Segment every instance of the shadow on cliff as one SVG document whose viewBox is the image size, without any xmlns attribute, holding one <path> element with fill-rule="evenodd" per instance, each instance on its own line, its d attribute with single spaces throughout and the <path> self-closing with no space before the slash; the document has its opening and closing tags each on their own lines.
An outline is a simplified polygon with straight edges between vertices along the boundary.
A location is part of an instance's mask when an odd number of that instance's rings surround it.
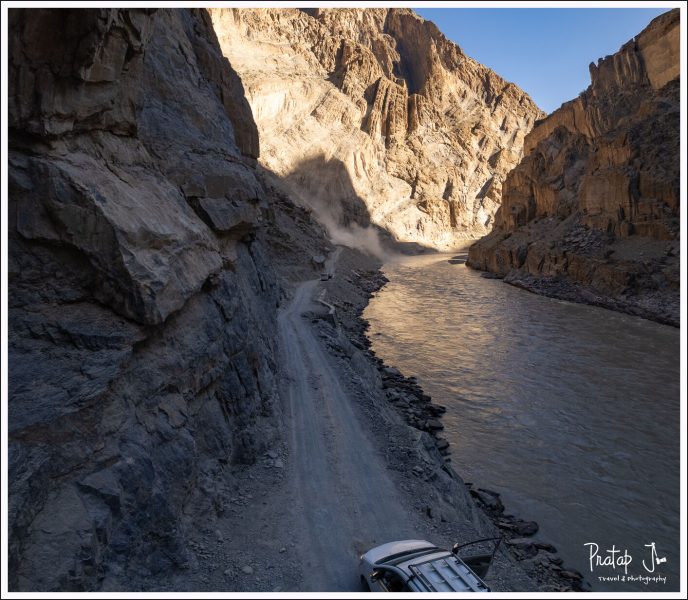
<svg viewBox="0 0 688 600">
<path fill-rule="evenodd" d="M 332 242 L 364 251 L 384 259 L 396 253 L 414 254 L 435 250 L 414 242 L 400 242 L 388 231 L 372 222 L 366 204 L 357 194 L 346 166 L 341 160 L 327 157 L 321 153 L 300 162 L 285 176 L 280 176 L 261 165 L 258 167 L 297 204 L 310 210 L 318 221 L 326 230 Z M 205 8 L 197 10 L 207 30 L 209 48 L 205 48 L 200 41 L 196 41 L 195 49 L 201 68 L 208 79 L 218 82 L 218 95 L 234 128 L 237 146 L 243 155 L 256 160 L 260 152 L 259 132 L 240 76 L 233 68 L 230 62 L 223 54 L 209 14 Z"/>
<path fill-rule="evenodd" d="M 432 248 L 413 242 L 400 242 L 387 230 L 372 222 L 367 206 L 363 200 L 357 193 L 346 165 L 338 158 L 328 158 L 322 153 L 299 162 L 286 176 L 280 176 L 264 168 L 276 184 L 283 188 L 294 202 L 310 210 L 318 222 L 323 225 L 333 243 L 360 250 L 384 260 L 395 254 L 413 254 L 435 252 Z"/>
<path fill-rule="evenodd" d="M 214 81 L 217 87 L 217 94 L 234 129 L 235 141 L 242 154 L 253 159 L 257 159 L 260 153 L 260 149 L 258 129 L 249 103 L 246 97 L 245 90 L 241 78 L 228 59 L 224 56 L 209 12 L 204 9 L 189 9 L 198 16 L 204 25 L 204 32 L 207 37 L 190 35 L 196 55 L 198 65 L 206 78 L 210 81 Z"/>
</svg>

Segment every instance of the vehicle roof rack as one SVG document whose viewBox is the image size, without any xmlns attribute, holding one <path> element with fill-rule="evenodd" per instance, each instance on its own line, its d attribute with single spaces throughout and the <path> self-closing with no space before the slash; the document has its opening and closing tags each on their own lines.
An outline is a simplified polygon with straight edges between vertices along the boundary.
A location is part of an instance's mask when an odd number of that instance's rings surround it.
<svg viewBox="0 0 688 600">
<path fill-rule="evenodd" d="M 444 557 L 432 559 L 419 563 L 409 565 L 409 570 L 431 591 L 443 592 L 462 591 L 484 592 L 490 589 L 471 572 L 469 568 L 456 556 L 450 555 Z"/>
</svg>

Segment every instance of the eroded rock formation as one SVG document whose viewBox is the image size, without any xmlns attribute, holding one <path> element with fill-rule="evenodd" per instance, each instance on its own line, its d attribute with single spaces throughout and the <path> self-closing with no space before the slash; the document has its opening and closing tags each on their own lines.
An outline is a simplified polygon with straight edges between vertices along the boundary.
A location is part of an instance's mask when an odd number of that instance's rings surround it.
<svg viewBox="0 0 688 600">
<path fill-rule="evenodd" d="M 593 303 L 679 325 L 679 187 L 680 183 L 679 60 L 679 10 L 673 10 L 654 19 L 646 29 L 614 54 L 590 65 L 591 85 L 578 97 L 539 122 L 525 138 L 525 157 L 503 182 L 502 205 L 496 214 L 494 231 L 471 247 L 468 264 L 475 268 L 491 271 L 531 290 L 560 297 Z"/>
<path fill-rule="evenodd" d="M 372 222 L 392 233 L 397 239 L 442 249 L 456 247 L 463 238 L 474 238 L 489 231 L 500 200 L 502 179 L 520 158 L 524 136 L 542 113 L 524 92 L 467 56 L 432 24 L 407 9 L 210 9 L 223 52 L 240 74 L 261 136 L 261 162 L 287 181 L 289 191 L 314 208 L 332 232 L 352 221 L 364 226 Z M 341 176 L 348 185 L 337 183 Z"/>
<path fill-rule="evenodd" d="M 291 258 L 291 271 L 328 248 L 309 217 L 262 183 L 254 168 L 259 148 L 257 131 L 238 76 L 221 53 L 206 10 L 10 9 L 9 14 L 9 458 L 10 590 L 54 590 L 141 589 L 147 578 L 179 569 L 187 563 L 186 530 L 224 510 L 232 465 L 252 462 L 276 436 L 275 317 L 281 291 L 274 269 Z"/>
</svg>

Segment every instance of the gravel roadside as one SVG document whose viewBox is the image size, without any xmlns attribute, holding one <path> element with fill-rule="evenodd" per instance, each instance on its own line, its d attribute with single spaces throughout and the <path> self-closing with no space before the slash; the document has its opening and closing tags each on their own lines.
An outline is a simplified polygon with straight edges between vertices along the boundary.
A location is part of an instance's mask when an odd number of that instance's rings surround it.
<svg viewBox="0 0 688 600">
<path fill-rule="evenodd" d="M 485 581 L 496 591 L 563 591 L 581 588 L 580 575 L 563 568 L 553 548 L 528 541 L 529 523 L 505 515 L 500 501 L 488 491 L 471 489 L 451 467 L 449 443 L 441 436 L 441 407 L 432 403 L 412 378 L 407 378 L 374 355 L 365 333 L 367 326 L 361 315 L 371 296 L 386 283 L 378 260 L 343 247 L 339 254 L 333 279 L 311 283 L 313 299 L 300 319 L 318 345 L 312 349 L 346 396 L 353 417 L 347 427 L 358 426 L 356 445 L 365 442 L 373 472 L 379 462 L 384 470 L 386 500 L 394 489 L 394 515 L 402 515 L 399 529 L 445 547 L 483 537 L 503 536 L 511 542 L 503 544 Z M 395 530 L 393 523 L 377 523 L 387 518 L 383 512 L 364 518 L 356 507 L 357 481 L 349 482 L 346 496 L 338 497 L 335 486 L 320 499 L 322 510 L 308 498 L 328 485 L 316 485 L 306 494 L 302 489 L 309 486 L 309 464 L 314 464 L 312 481 L 321 481 L 328 471 L 361 474 L 367 465 L 350 464 L 346 436 L 336 437 L 337 422 L 308 441 L 325 444 L 317 452 L 327 455 L 321 463 L 310 463 L 288 402 L 283 403 L 281 419 L 285 426 L 281 443 L 268 450 L 256 464 L 232 466 L 233 489 L 224 490 L 225 504 L 219 508 L 220 517 L 211 516 L 189 533 L 189 564 L 187 570 L 156 590 L 197 591 L 353 591 L 359 588 L 354 565 L 359 554 L 373 545 L 391 540 L 379 537 Z M 327 587 L 328 577 L 322 572 L 328 546 L 317 526 L 330 522 L 333 531 L 330 555 L 342 561 L 346 576 Z M 327 397 L 332 393 L 319 374 L 307 382 L 314 393 L 325 388 Z M 285 374 L 285 387 L 293 375 Z M 336 405 L 326 409 L 328 415 Z"/>
<path fill-rule="evenodd" d="M 328 296 L 337 310 L 338 326 L 352 345 L 358 349 L 379 374 L 381 389 L 374 394 L 367 407 L 372 423 L 378 421 L 376 415 L 394 414 L 404 422 L 407 432 L 393 431 L 387 426 L 372 427 L 381 442 L 391 449 L 387 456 L 389 468 L 401 474 L 410 495 L 416 499 L 416 510 L 425 513 L 442 539 L 457 541 L 470 541 L 459 533 L 461 520 L 477 506 L 479 530 L 485 534 L 504 537 L 503 547 L 511 560 L 526 573 L 533 587 L 525 587 L 520 573 L 498 574 L 499 566 L 492 573 L 493 581 L 488 582 L 493 589 L 512 590 L 537 589 L 541 591 L 577 591 L 589 589 L 580 572 L 566 568 L 553 545 L 530 539 L 538 530 L 537 522 L 524 520 L 508 513 L 496 492 L 475 487 L 463 480 L 451 466 L 451 445 L 442 435 L 441 416 L 446 409 L 434 402 L 420 387 L 414 377 L 406 377 L 393 366 L 386 365 L 370 348 L 371 343 L 366 335 L 368 324 L 361 314 L 372 296 L 388 282 L 380 268 L 380 262 L 346 249 L 339 258 L 340 275 L 328 283 Z M 402 439 L 423 438 L 424 452 L 410 454 L 403 451 Z M 457 516 L 447 509 L 447 497 L 462 498 L 463 513 Z M 330 350 L 336 355 L 340 352 L 335 344 Z M 438 467 L 443 476 L 437 477 Z"/>
</svg>

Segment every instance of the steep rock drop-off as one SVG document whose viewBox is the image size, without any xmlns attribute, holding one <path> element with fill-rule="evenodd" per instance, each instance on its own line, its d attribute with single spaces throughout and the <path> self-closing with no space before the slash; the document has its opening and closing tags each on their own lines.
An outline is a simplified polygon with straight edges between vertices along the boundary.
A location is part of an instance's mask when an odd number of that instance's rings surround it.
<svg viewBox="0 0 688 600">
<path fill-rule="evenodd" d="M 494 230 L 471 247 L 467 265 L 503 276 L 506 281 L 546 295 L 599 305 L 675 325 L 679 325 L 680 243 L 679 203 L 680 169 L 679 10 L 675 9 L 654 19 L 648 27 L 615 54 L 590 65 L 591 85 L 578 97 L 539 122 L 526 137 L 524 147 L 525 157 L 504 181 L 501 207 L 496 214 Z"/>
<path fill-rule="evenodd" d="M 408 384 L 418 397 L 411 422 L 390 403 L 382 365 L 362 343 L 359 315 L 372 290 L 380 286 L 360 273 L 380 263 L 353 251 L 335 252 L 320 224 L 272 185 L 280 179 L 255 163 L 262 144 L 240 79 L 220 50 L 207 10 L 13 9 L 9 11 L 9 516 L 9 590 L 36 591 L 355 589 L 357 556 L 371 546 L 400 537 L 426 537 L 445 545 L 491 535 L 494 529 L 451 467 L 429 397 Z M 528 575 L 503 551 L 490 572 L 497 589 L 531 589 L 538 585 L 570 586 L 549 568 Z M 338 277 L 324 284 L 316 280 L 321 269 L 337 267 Z M 327 529 L 338 526 L 337 548 L 328 546 Z M 339 318 L 317 310 L 336 304 Z"/>
<path fill-rule="evenodd" d="M 436 26 L 407 9 L 209 9 L 223 51 L 240 74 L 261 136 L 261 163 L 283 178 L 282 185 L 304 205 L 311 207 L 335 239 L 347 240 L 346 225 L 358 232 L 371 223 L 391 233 L 398 240 L 446 250 L 458 247 L 463 241 L 489 232 L 500 201 L 502 180 L 520 158 L 524 136 L 543 114 L 524 92 L 464 54 L 458 46 L 446 39 Z"/>
<path fill-rule="evenodd" d="M 316 223 L 256 177 L 257 131 L 240 80 L 220 51 L 205 10 L 9 10 L 9 392 L 9 582 L 11 590 L 56 590 L 139 589 L 190 564 L 187 535 L 223 512 L 233 483 L 232 465 L 254 462 L 279 435 L 276 372 L 276 308 L 283 294 L 276 272 L 286 279 L 308 276 L 310 256 L 329 250 Z"/>
</svg>

